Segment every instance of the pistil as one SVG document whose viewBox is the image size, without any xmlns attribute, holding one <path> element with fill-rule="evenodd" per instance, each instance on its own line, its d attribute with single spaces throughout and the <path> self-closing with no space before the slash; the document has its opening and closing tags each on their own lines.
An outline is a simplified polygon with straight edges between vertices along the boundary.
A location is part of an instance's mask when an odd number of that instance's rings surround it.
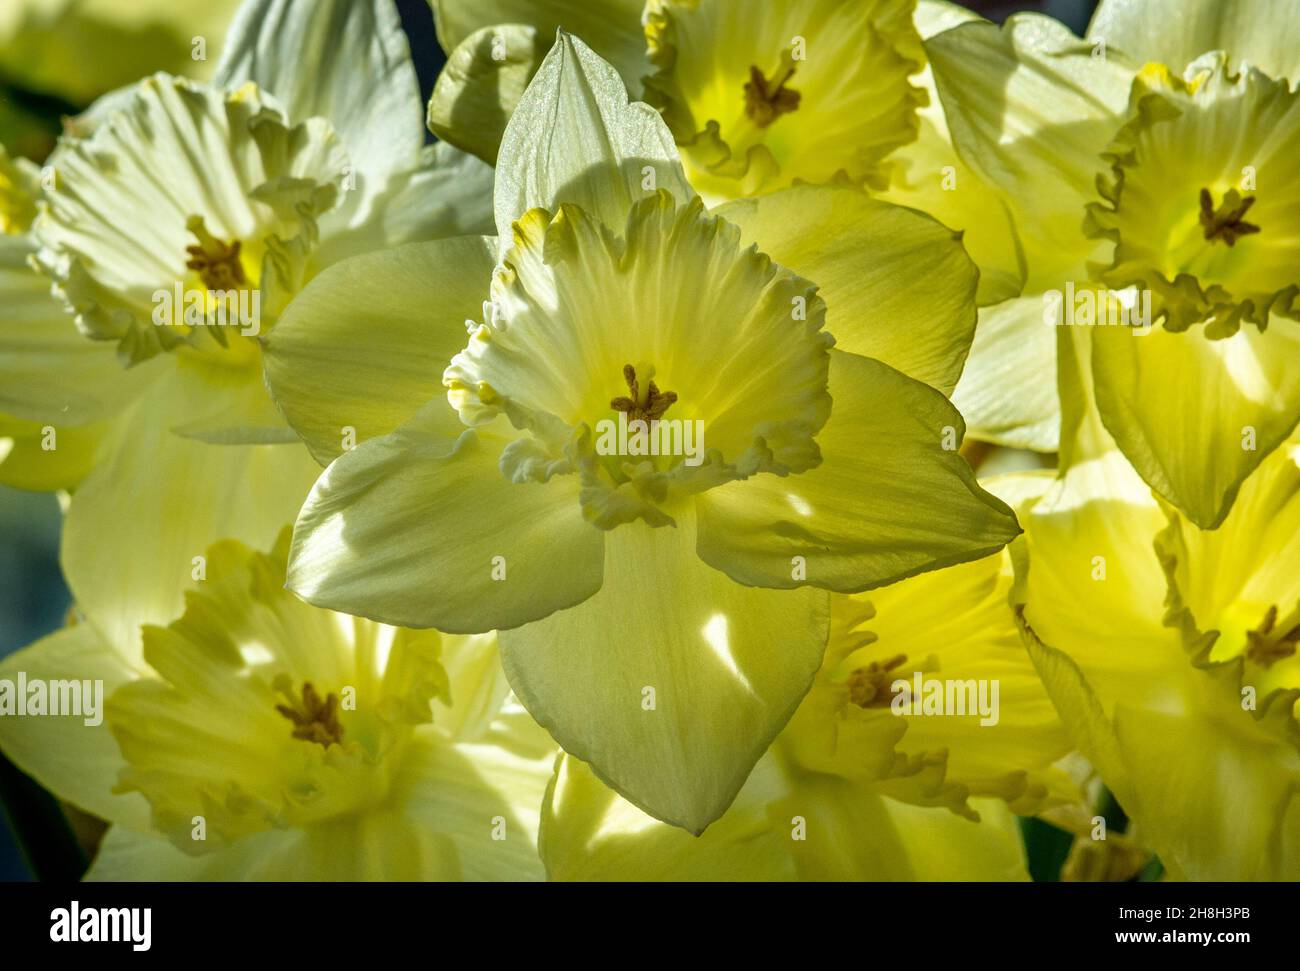
<svg viewBox="0 0 1300 971">
<path fill-rule="evenodd" d="M 294 696 L 286 682 L 277 683 L 276 688 L 290 704 L 276 704 L 276 710 L 293 723 L 292 738 L 315 743 L 327 748 L 332 744 L 342 744 L 343 728 L 338 719 L 339 699 L 333 692 L 322 699 L 309 681 L 303 684 L 300 699 Z"/>
<path fill-rule="evenodd" d="M 890 686 L 895 679 L 891 673 L 906 662 L 906 655 L 899 654 L 883 662 L 874 661 L 864 667 L 856 669 L 849 675 L 846 681 L 852 703 L 863 708 L 884 708 L 890 705 Z"/>
<path fill-rule="evenodd" d="M 191 216 L 187 222 L 187 229 L 199 242 L 186 248 L 190 258 L 186 264 L 187 268 L 197 272 L 205 286 L 211 291 L 229 291 L 245 287 L 248 283 L 240 258 L 241 242 L 237 240 L 228 243 L 214 237 L 207 229 L 202 216 Z"/>
<path fill-rule="evenodd" d="M 1255 196 L 1248 196 L 1243 199 L 1235 189 L 1229 189 L 1219 207 L 1215 210 L 1210 190 L 1204 187 L 1200 191 L 1200 222 L 1204 230 L 1204 238 L 1208 241 L 1220 239 L 1230 247 L 1242 236 L 1260 233 L 1260 226 L 1245 221 L 1244 217 L 1255 202 Z"/>
<path fill-rule="evenodd" d="M 750 66 L 750 79 L 744 86 L 746 114 L 759 128 L 766 128 L 782 115 L 796 111 L 801 101 L 801 93 L 785 86 L 795 73 L 795 63 L 786 52 L 781 70 L 769 80 L 757 66 Z"/>
<path fill-rule="evenodd" d="M 1255 630 L 1247 632 L 1246 656 L 1252 662 L 1266 668 L 1279 661 L 1294 655 L 1300 642 L 1300 604 L 1279 622 L 1277 605 L 1272 605 L 1268 609 L 1263 620 Z"/>
<path fill-rule="evenodd" d="M 632 364 L 626 364 L 623 369 L 623 375 L 631 396 L 620 396 L 612 399 L 610 405 L 613 409 L 627 413 L 629 422 L 636 420 L 648 421 L 660 419 L 669 407 L 679 399 L 674 391 L 661 392 L 653 380 L 654 368 L 642 364 L 642 376 L 646 382 L 643 388 L 636 369 Z"/>
</svg>

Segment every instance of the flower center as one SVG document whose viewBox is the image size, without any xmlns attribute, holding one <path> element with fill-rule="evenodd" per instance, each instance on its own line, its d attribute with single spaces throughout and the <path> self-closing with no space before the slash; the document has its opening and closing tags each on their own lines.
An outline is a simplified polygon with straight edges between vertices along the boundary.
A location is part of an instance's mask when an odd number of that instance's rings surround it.
<svg viewBox="0 0 1300 971">
<path fill-rule="evenodd" d="M 276 710 L 294 724 L 292 738 L 315 743 L 327 748 L 332 744 L 342 744 L 343 728 L 338 720 L 339 698 L 331 692 L 323 700 L 310 682 L 304 682 L 300 698 L 294 696 L 287 678 L 279 677 L 273 686 L 290 703 L 276 705 Z"/>
<path fill-rule="evenodd" d="M 674 391 L 661 392 L 653 381 L 654 367 L 645 365 L 641 365 L 641 373 L 646 385 L 642 387 L 635 367 L 627 363 L 623 369 L 623 375 L 631 396 L 621 396 L 611 399 L 610 405 L 613 409 L 628 413 L 628 421 L 640 420 L 645 421 L 658 420 L 678 398 Z"/>
<path fill-rule="evenodd" d="M 770 81 L 757 66 L 750 66 L 750 80 L 743 85 L 747 117 L 760 128 L 766 128 L 783 114 L 792 113 L 798 109 L 801 99 L 800 92 L 784 87 L 795 73 L 795 63 L 787 51 L 783 57 L 782 66 Z"/>
<path fill-rule="evenodd" d="M 237 240 L 228 243 L 214 237 L 207 229 L 203 217 L 195 215 L 187 219 L 187 229 L 199 242 L 186 248 L 190 258 L 186 264 L 187 268 L 196 271 L 204 284 L 210 291 L 226 291 L 244 288 L 249 282 L 240 259 L 241 242 Z"/>
<path fill-rule="evenodd" d="M 1260 233 L 1260 226 L 1245 221 L 1244 217 L 1255 201 L 1255 196 L 1241 197 L 1235 188 L 1227 190 L 1218 208 L 1214 209 L 1212 196 L 1208 188 L 1201 188 L 1200 193 L 1200 212 L 1199 219 L 1207 241 L 1222 240 L 1230 247 L 1234 246 L 1237 239 L 1242 236 Z"/>
<path fill-rule="evenodd" d="M 890 685 L 895 679 L 891 673 L 906 662 L 907 658 L 905 654 L 899 654 L 883 662 L 874 661 L 865 667 L 859 668 L 851 672 L 845 682 L 849 690 L 851 703 L 863 708 L 884 708 L 890 705 Z"/>
<path fill-rule="evenodd" d="M 1300 642 L 1300 604 L 1279 622 L 1277 605 L 1271 605 L 1257 628 L 1246 633 L 1247 644 L 1245 654 L 1250 661 L 1266 668 L 1279 661 L 1294 655 Z"/>
</svg>

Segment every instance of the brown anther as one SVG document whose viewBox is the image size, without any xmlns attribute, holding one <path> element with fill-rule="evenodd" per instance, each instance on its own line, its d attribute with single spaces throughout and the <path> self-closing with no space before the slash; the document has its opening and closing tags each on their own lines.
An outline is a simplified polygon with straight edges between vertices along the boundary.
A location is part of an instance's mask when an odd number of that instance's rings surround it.
<svg viewBox="0 0 1300 971">
<path fill-rule="evenodd" d="M 1279 624 L 1277 606 L 1272 604 L 1268 609 L 1261 623 L 1255 630 L 1247 632 L 1246 658 L 1253 663 L 1267 668 L 1279 661 L 1294 655 L 1300 642 L 1300 606 Z"/>
<path fill-rule="evenodd" d="M 859 668 L 850 673 L 845 683 L 849 690 L 850 701 L 861 708 L 884 708 L 890 704 L 890 686 L 895 679 L 890 673 L 907 661 L 906 655 L 899 654 L 883 662 L 873 661 L 865 667 Z"/>
<path fill-rule="evenodd" d="M 214 237 L 207 229 L 202 217 L 192 216 L 187 223 L 187 228 L 198 240 L 198 244 L 187 246 L 186 251 L 191 257 L 186 264 L 186 268 L 197 271 L 203 283 L 211 291 L 227 291 L 245 287 L 248 282 L 240 259 L 241 241 L 227 243 Z"/>
<path fill-rule="evenodd" d="M 1200 193 L 1200 222 L 1204 231 L 1204 238 L 1209 241 L 1221 239 L 1231 248 L 1239 237 L 1259 233 L 1260 226 L 1244 221 L 1244 217 L 1255 201 L 1255 196 L 1248 196 L 1243 199 L 1235 189 L 1229 189 L 1216 211 L 1211 194 L 1207 188 L 1201 188 Z"/>
<path fill-rule="evenodd" d="M 630 392 L 630 397 L 621 396 L 611 399 L 610 405 L 614 410 L 627 412 L 629 421 L 640 420 L 647 421 L 658 420 L 678 398 L 674 391 L 660 392 L 652 378 L 643 393 L 633 364 L 626 364 L 623 369 L 623 375 Z"/>
<path fill-rule="evenodd" d="M 288 690 L 281 688 L 281 692 L 291 704 L 276 704 L 276 710 L 294 724 L 293 738 L 315 743 L 327 748 L 332 744 L 341 744 L 343 728 L 338 720 L 339 698 L 331 692 L 322 700 L 309 681 L 302 686 L 301 700 L 294 697 Z"/>
<path fill-rule="evenodd" d="M 793 112 L 798 109 L 801 99 L 800 92 L 784 87 L 795 73 L 795 63 L 787 51 L 781 68 L 770 81 L 757 66 L 750 66 L 750 80 L 744 84 L 746 115 L 760 128 L 766 128 L 782 115 Z"/>
</svg>

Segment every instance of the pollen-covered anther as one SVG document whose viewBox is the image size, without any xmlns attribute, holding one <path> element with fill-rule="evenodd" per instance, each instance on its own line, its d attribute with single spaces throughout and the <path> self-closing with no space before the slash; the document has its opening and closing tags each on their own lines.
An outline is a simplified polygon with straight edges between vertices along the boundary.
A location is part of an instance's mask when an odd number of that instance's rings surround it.
<svg viewBox="0 0 1300 971">
<path fill-rule="evenodd" d="M 240 259 L 241 242 L 237 240 L 228 243 L 214 237 L 207 229 L 202 216 L 191 216 L 187 221 L 187 230 L 198 240 L 197 244 L 188 246 L 186 250 L 190 257 L 186 264 L 187 268 L 196 271 L 204 284 L 209 290 L 224 291 L 241 288 L 249 284 Z"/>
<path fill-rule="evenodd" d="M 849 692 L 850 702 L 862 708 L 884 708 L 890 704 L 890 686 L 895 679 L 891 673 L 907 661 L 906 655 L 900 654 L 881 662 L 874 661 L 864 667 L 856 669 L 849 675 L 845 682 Z"/>
<path fill-rule="evenodd" d="M 295 697 L 286 684 L 277 685 L 278 689 L 290 704 L 276 704 L 276 710 L 293 723 L 292 738 L 315 743 L 327 748 L 332 744 L 342 744 L 343 728 L 338 719 L 339 698 L 331 692 L 323 700 L 310 682 L 304 682 L 301 692 L 301 699 Z"/>
<path fill-rule="evenodd" d="M 781 69 L 769 80 L 757 66 L 750 66 L 750 80 L 744 84 L 746 115 L 760 128 L 766 128 L 782 115 L 796 111 L 800 105 L 801 93 L 785 86 L 795 73 L 796 67 L 791 55 L 786 51 Z"/>
<path fill-rule="evenodd" d="M 627 412 L 629 421 L 638 420 L 648 421 L 660 419 L 669 407 L 679 399 L 674 391 L 661 392 L 653 380 L 654 371 L 653 367 L 642 366 L 642 374 L 646 380 L 646 385 L 642 389 L 635 366 L 628 364 L 623 367 L 623 375 L 631 396 L 621 396 L 611 399 L 610 405 L 614 410 Z"/>
<path fill-rule="evenodd" d="M 1247 632 L 1246 656 L 1251 662 L 1266 668 L 1279 661 L 1294 655 L 1300 642 L 1300 606 L 1296 607 L 1293 611 L 1279 622 L 1277 605 L 1271 605 L 1257 629 Z"/>
<path fill-rule="evenodd" d="M 1214 209 L 1212 196 L 1208 188 L 1201 188 L 1200 193 L 1200 222 L 1204 230 L 1204 238 L 1209 242 L 1220 238 L 1230 247 L 1234 246 L 1237 239 L 1242 236 L 1260 233 L 1260 226 L 1245 221 L 1244 217 L 1256 200 L 1254 196 L 1241 197 L 1235 189 L 1228 190 L 1218 208 Z"/>
</svg>

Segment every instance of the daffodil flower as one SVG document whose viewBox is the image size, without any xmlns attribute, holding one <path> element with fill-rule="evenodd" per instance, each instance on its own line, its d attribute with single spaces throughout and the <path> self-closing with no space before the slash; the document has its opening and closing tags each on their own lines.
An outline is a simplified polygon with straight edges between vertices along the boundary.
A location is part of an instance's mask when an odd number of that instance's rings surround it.
<svg viewBox="0 0 1300 971">
<path fill-rule="evenodd" d="M 1027 528 L 1013 598 L 1031 657 L 1076 747 L 1094 765 L 1139 834 L 1173 876 L 1193 880 L 1296 879 L 1300 861 L 1294 852 L 1300 772 L 1300 736 L 1294 715 L 1300 692 L 1292 656 L 1294 610 L 1300 594 L 1288 557 L 1294 556 L 1291 521 L 1300 511 L 1300 454 L 1292 443 L 1276 451 L 1247 482 L 1236 505 L 1218 530 L 1204 531 L 1153 493 L 1116 445 L 1099 417 L 1087 330 L 1078 329 L 1061 346 L 1061 388 L 1068 424 L 1063 427 L 1062 475 L 1040 495 L 1026 488 L 1013 502 Z"/>
<path fill-rule="evenodd" d="M 1026 361 L 1036 366 L 1051 335 L 1039 329 L 1031 342 L 1011 322 L 1025 278 L 1025 262 L 1009 207 L 954 150 L 921 41 L 978 16 L 940 0 L 798 0 L 754 5 L 743 0 L 657 0 L 645 4 L 624 0 L 577 4 L 559 0 L 436 0 L 439 36 L 450 57 L 429 104 L 429 126 L 443 138 L 494 163 L 505 124 L 546 51 L 557 25 L 579 36 L 618 69 L 629 91 L 659 107 L 680 148 L 690 184 L 710 203 L 759 194 L 796 183 L 854 184 L 892 202 L 918 209 L 963 232 L 963 244 L 981 270 L 977 295 L 982 321 L 954 398 L 976 438 L 1017 446 L 1055 451 L 1059 415 L 1052 387 L 1018 380 Z"/>
<path fill-rule="evenodd" d="M 655 111 L 628 99 L 617 73 L 576 38 L 562 34 L 511 118 L 498 160 L 495 199 L 499 239 L 462 238 L 358 257 L 323 273 L 299 296 L 267 343 L 268 377 L 277 403 L 320 460 L 330 461 L 297 520 L 288 584 L 310 602 L 404 625 L 464 633 L 500 629 L 504 665 L 519 698 L 560 743 L 647 812 L 696 833 L 721 814 L 808 688 L 821 662 L 830 621 L 827 590 L 856 591 L 997 551 L 1018 532 L 1007 506 L 981 489 L 955 449 L 962 420 L 944 397 L 960 371 L 973 318 L 974 271 L 952 233 L 923 216 L 868 199 L 854 189 L 800 187 L 707 213 L 685 180 L 671 136 Z M 611 428 L 651 420 L 703 428 L 699 453 L 646 455 L 616 447 Z M 852 234 L 830 235 L 837 214 L 860 221 Z M 337 429 L 355 427 L 362 444 L 343 452 Z M 828 322 L 842 345 L 871 350 L 879 360 L 832 347 Z"/>
<path fill-rule="evenodd" d="M 702 193 L 729 196 L 758 193 L 802 181 L 821 183 L 843 172 L 849 180 L 883 187 L 889 179 L 881 164 L 892 150 L 917 138 L 917 109 L 926 102 L 925 91 L 908 80 L 924 66 L 920 40 L 912 22 L 914 2 L 845 3 L 840 0 L 809 0 L 796 4 L 751 4 L 729 0 L 699 3 L 688 0 L 649 0 L 645 13 L 649 58 L 655 70 L 646 80 L 646 100 L 661 110 L 681 149 L 688 177 Z"/>
<path fill-rule="evenodd" d="M 554 744 L 509 697 L 492 636 L 458 637 L 397 629 L 309 607 L 283 588 L 289 532 L 268 556 L 227 540 L 206 551 L 211 573 L 187 592 L 184 613 L 164 627 L 145 627 L 142 654 L 133 645 L 109 642 L 89 622 L 66 628 L 3 660 L 0 676 L 11 681 L 103 681 L 102 723 L 76 716 L 0 718 L 0 744 L 7 756 L 58 797 L 111 823 L 86 879 L 97 880 L 523 880 L 543 877 L 536 847 L 538 809 L 554 762 Z"/>
<path fill-rule="evenodd" d="M 652 819 L 609 790 L 579 760 L 563 755 L 543 811 L 541 851 L 552 879 L 685 880 L 990 880 L 1027 879 L 1014 813 L 1029 814 L 1078 800 L 1071 782 L 1052 765 L 1071 747 L 1022 644 L 1007 600 L 1013 571 L 1006 552 L 857 595 L 832 595 L 831 634 L 823 663 L 808 697 L 756 767 L 729 810 L 697 840 Z M 925 686 L 941 682 L 962 685 L 962 711 L 925 712 L 913 688 L 919 673 Z M 982 719 L 966 686 L 998 684 L 1000 718 L 994 724 Z"/>
<path fill-rule="evenodd" d="M 1104 200 L 1089 206 L 1091 232 L 1115 243 L 1099 278 L 1115 291 L 1131 287 L 1151 292 L 1152 317 L 1163 322 L 1159 329 L 1137 340 L 1121 328 L 1097 328 L 1093 338 L 1093 366 L 1101 418 L 1145 481 L 1204 528 L 1222 523 L 1243 481 L 1289 434 L 1300 418 L 1300 376 L 1289 364 L 1300 350 L 1300 310 L 1293 305 L 1300 290 L 1300 219 L 1291 188 L 1297 161 L 1287 143 L 1300 140 L 1300 97 L 1286 79 L 1274 80 L 1253 67 L 1233 74 L 1222 51 L 1192 65 L 1184 82 L 1162 66 L 1146 68 L 1134 82 L 1129 121 L 1106 150 L 1113 174 L 1098 185 Z"/>
<path fill-rule="evenodd" d="M 1294 539 L 1300 508 L 1300 453 L 1293 444 L 1277 450 L 1247 482 L 1226 521 L 1215 531 L 1203 531 L 1173 507 L 1160 501 L 1113 447 L 1077 464 L 1030 508 L 1020 510 L 1027 534 L 1027 569 L 1020 597 L 1029 648 L 1063 721 L 1169 872 L 1190 880 L 1298 879 L 1300 867 L 1296 846 L 1300 776 L 1300 735 L 1295 712 L 1300 693 L 1300 667 L 1294 654 L 1300 637 L 1300 573 L 1294 562 L 1300 548 Z"/>
<path fill-rule="evenodd" d="M 1300 337 L 1290 304 L 1300 285 L 1291 253 L 1290 152 L 1285 148 L 1295 123 L 1295 56 L 1269 24 L 1288 17 L 1225 10 L 1217 3 L 1170 4 L 1103 2 L 1085 42 L 1042 16 L 1013 17 L 1002 31 L 988 24 L 963 24 L 927 40 L 927 50 L 955 143 L 967 163 L 1002 192 L 1019 225 L 1029 267 L 1024 296 L 1004 322 L 1007 347 L 1018 344 L 1046 369 L 1069 328 L 1056 328 L 1056 341 L 1041 338 L 1071 310 L 1060 299 L 1076 290 L 1094 303 L 1127 293 L 1143 317 L 1137 328 L 1083 324 L 1089 330 L 1095 397 L 1105 427 L 1147 483 L 1204 529 L 1221 524 L 1245 478 L 1286 438 L 1300 417 L 1300 384 L 1286 367 Z M 1000 396 L 1013 409 L 1018 389 L 986 387 L 989 409 Z M 1168 57 L 1167 66 L 1139 69 L 1142 57 Z M 1177 28 L 1145 29 L 1156 22 Z"/>
<path fill-rule="evenodd" d="M 137 638 L 139 625 L 172 617 L 208 543 L 227 537 L 265 546 L 295 513 L 316 474 L 314 465 L 265 392 L 261 344 L 292 295 L 320 269 L 346 256 L 412 240 L 473 231 L 489 220 L 489 167 L 446 146 L 424 147 L 416 76 L 396 12 L 388 1 L 288 3 L 283 0 L 249 0 L 236 19 L 212 85 L 159 75 L 107 98 L 77 124 L 82 136 L 65 138 L 44 169 L 38 215 L 28 232 L 0 240 L 0 410 L 17 421 L 5 470 L 7 481 L 77 487 L 64 525 L 62 558 L 74 598 L 116 641 Z M 48 294 L 52 282 L 69 315 Z M 45 276 L 23 265 L 30 258 Z"/>
</svg>

